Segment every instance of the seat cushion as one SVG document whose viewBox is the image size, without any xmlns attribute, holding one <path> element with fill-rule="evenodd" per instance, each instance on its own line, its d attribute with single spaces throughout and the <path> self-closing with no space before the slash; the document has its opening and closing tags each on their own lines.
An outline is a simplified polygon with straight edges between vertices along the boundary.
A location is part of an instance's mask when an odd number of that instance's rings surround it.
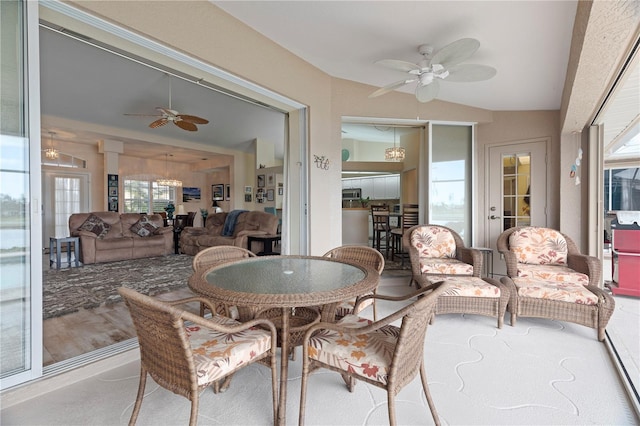
<svg viewBox="0 0 640 426">
<path fill-rule="evenodd" d="M 453 285 L 443 293 L 441 297 L 452 296 L 478 297 L 497 298 L 501 296 L 500 288 L 489 283 L 478 277 L 469 277 L 465 276 L 459 277 L 452 276 L 450 277 L 429 277 L 428 281 L 432 283 L 444 280 Z"/>
<path fill-rule="evenodd" d="M 562 282 L 584 285 L 589 285 L 589 277 L 585 274 L 577 272 L 565 266 L 559 265 L 542 265 L 518 264 L 518 277 L 539 279 L 547 281 Z"/>
<path fill-rule="evenodd" d="M 436 274 L 459 275 L 473 275 L 473 265 L 465 263 L 453 258 L 420 258 L 420 269 L 422 274 Z"/>
<path fill-rule="evenodd" d="M 524 297 L 553 300 L 586 305 L 598 305 L 598 297 L 582 285 L 563 282 L 548 281 L 532 278 L 524 278 L 521 277 L 512 279 L 515 285 L 519 296 Z"/>
<path fill-rule="evenodd" d="M 509 237 L 509 246 L 511 251 L 514 252 L 519 263 L 534 264 L 538 265 L 549 264 L 566 265 L 568 249 L 566 241 L 562 234 L 552 229 L 547 228 L 529 227 L 524 227 L 512 233 Z"/>
<path fill-rule="evenodd" d="M 451 232 L 440 227 L 432 226 L 422 226 L 415 229 L 411 234 L 411 245 L 417 249 L 419 254 L 420 258 L 456 258 L 456 245 L 455 240 Z"/>
<path fill-rule="evenodd" d="M 198 325 L 193 325 L 185 327 L 189 337 L 199 385 L 206 385 L 223 377 L 239 367 L 251 361 L 256 357 L 270 350 L 271 342 L 271 333 L 259 328 L 251 328 L 243 331 L 230 334 L 212 330 Z M 239 325 L 240 323 L 232 319 L 221 316 L 213 316 L 210 321 L 229 326 Z"/>
<path fill-rule="evenodd" d="M 389 370 L 399 334 L 399 328 L 389 325 L 368 334 L 348 335 L 339 332 L 327 330 L 321 330 L 310 339 L 308 349 L 310 358 L 342 370 L 353 372 L 360 376 L 386 384 Z M 336 323 L 351 328 L 357 328 L 369 325 L 372 321 L 349 314 Z"/>
</svg>

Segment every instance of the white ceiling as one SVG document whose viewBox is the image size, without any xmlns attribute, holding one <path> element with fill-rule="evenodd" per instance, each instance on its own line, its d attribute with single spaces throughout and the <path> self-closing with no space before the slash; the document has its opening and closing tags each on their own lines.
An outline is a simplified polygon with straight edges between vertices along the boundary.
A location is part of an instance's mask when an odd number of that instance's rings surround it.
<svg viewBox="0 0 640 426">
<path fill-rule="evenodd" d="M 404 73 L 383 68 L 373 62 L 383 59 L 399 59 L 415 63 L 422 59 L 416 48 L 422 44 L 431 44 L 437 50 L 461 38 L 470 37 L 480 41 L 481 47 L 467 63 L 476 63 L 496 67 L 497 75 L 489 81 L 474 83 L 454 83 L 443 81 L 438 99 L 493 110 L 559 110 L 560 106 L 577 3 L 573 1 L 511 1 L 223 1 L 212 1 L 219 7 L 293 53 L 332 76 L 377 86 L 383 86 L 404 78 Z M 402 90 L 413 94 L 415 85 L 404 86 Z"/>
</svg>

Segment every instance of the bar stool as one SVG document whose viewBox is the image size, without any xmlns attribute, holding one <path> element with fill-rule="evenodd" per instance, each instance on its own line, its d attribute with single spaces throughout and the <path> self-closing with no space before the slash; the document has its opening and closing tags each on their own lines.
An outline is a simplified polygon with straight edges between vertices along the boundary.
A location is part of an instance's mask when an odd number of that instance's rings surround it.
<svg viewBox="0 0 640 426">
<path fill-rule="evenodd" d="M 385 205 L 371 205 L 371 209 L 373 228 L 373 241 L 372 246 L 381 252 L 382 248 L 381 244 L 381 240 L 384 236 L 385 242 L 384 249 L 388 258 L 389 245 L 391 226 L 390 228 L 389 217 L 390 217 L 388 207 Z"/>
</svg>

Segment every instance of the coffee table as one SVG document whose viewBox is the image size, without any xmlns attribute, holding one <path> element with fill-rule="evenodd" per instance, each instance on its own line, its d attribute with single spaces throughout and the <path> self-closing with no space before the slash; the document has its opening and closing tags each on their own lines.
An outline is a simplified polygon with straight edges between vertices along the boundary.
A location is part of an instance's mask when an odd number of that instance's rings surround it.
<svg viewBox="0 0 640 426">
<path fill-rule="evenodd" d="M 281 332 L 281 371 L 278 416 L 278 424 L 285 424 L 286 416 L 286 390 L 288 371 L 289 317 L 291 308 L 314 306 L 321 306 L 321 321 L 334 322 L 336 307 L 340 302 L 373 291 L 378 284 L 380 276 L 375 269 L 324 257 L 302 256 L 270 256 L 243 259 L 235 262 L 219 265 L 193 275 L 189 280 L 189 287 L 196 293 L 218 302 L 238 307 L 241 322 L 251 319 L 256 312 L 271 308 L 282 308 Z"/>
</svg>

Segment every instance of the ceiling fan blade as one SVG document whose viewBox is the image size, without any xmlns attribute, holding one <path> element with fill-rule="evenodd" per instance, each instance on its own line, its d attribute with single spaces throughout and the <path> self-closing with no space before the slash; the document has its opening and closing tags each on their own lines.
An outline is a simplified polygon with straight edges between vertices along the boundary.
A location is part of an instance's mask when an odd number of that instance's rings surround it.
<svg viewBox="0 0 640 426">
<path fill-rule="evenodd" d="M 476 64 L 459 64 L 449 69 L 449 75 L 444 80 L 454 82 L 473 82 L 482 81 L 490 79 L 496 75 L 497 71 L 495 68 L 489 66 Z"/>
<path fill-rule="evenodd" d="M 415 93 L 418 101 L 423 103 L 428 102 L 436 98 L 439 91 L 439 85 L 438 81 L 434 80 L 429 84 L 423 86 L 419 85 L 418 86 Z"/>
<path fill-rule="evenodd" d="M 157 128 L 166 125 L 168 121 L 165 117 L 156 120 L 149 125 L 150 128 Z"/>
<path fill-rule="evenodd" d="M 377 90 L 370 94 L 368 97 L 371 98 L 377 97 L 387 93 L 396 89 L 402 86 L 413 82 L 417 80 L 418 79 L 406 79 L 408 80 L 403 80 L 392 83 Z"/>
<path fill-rule="evenodd" d="M 399 60 L 387 59 L 384 60 L 376 61 L 375 64 L 381 65 L 392 69 L 406 72 L 419 73 L 421 68 L 416 64 L 404 61 Z"/>
<path fill-rule="evenodd" d="M 434 54 L 431 60 L 431 64 L 440 64 L 447 68 L 454 66 L 468 59 L 477 51 L 480 46 L 480 42 L 478 40 L 470 38 L 462 38 L 444 47 Z"/>
<path fill-rule="evenodd" d="M 174 121 L 174 124 L 184 130 L 191 131 L 197 131 L 198 129 L 196 125 L 192 123 L 190 123 L 186 121 L 181 120 L 178 120 Z"/>
<path fill-rule="evenodd" d="M 209 120 L 202 118 L 196 116 L 190 115 L 179 114 L 178 117 L 182 119 L 182 121 L 184 121 L 195 124 L 208 124 Z"/>
<path fill-rule="evenodd" d="M 160 117 L 163 115 L 155 114 L 139 114 L 125 113 L 123 115 L 128 116 L 132 116 L 149 117 Z"/>
</svg>

